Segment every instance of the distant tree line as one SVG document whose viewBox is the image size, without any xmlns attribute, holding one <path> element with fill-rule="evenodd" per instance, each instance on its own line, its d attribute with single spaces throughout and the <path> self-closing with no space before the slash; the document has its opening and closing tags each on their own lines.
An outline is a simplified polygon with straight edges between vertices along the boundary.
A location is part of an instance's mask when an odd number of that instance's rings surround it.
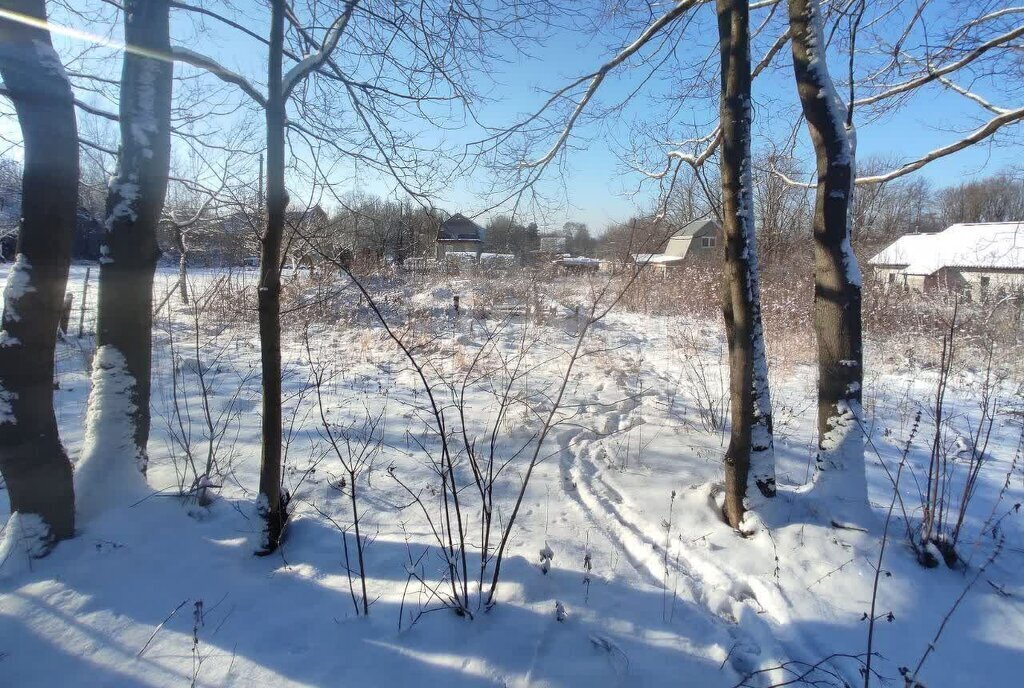
<svg viewBox="0 0 1024 688">
<path fill-rule="evenodd" d="M 90 171 L 87 167 L 82 170 L 83 182 L 79 188 L 79 201 L 75 219 L 71 258 L 77 260 L 98 260 L 100 256 L 103 210 L 105 195 L 102 179 L 90 179 Z M 14 256 L 18 228 L 22 210 L 22 163 L 11 158 L 0 158 L 0 260 L 11 260 Z"/>
<path fill-rule="evenodd" d="M 854 247 L 865 257 L 904 234 L 936 232 L 956 223 L 1024 221 L 1024 176 L 1016 170 L 1004 170 L 986 177 L 942 187 L 924 178 L 907 177 L 859 187 L 853 201 Z M 334 257 L 343 247 L 367 264 L 400 263 L 411 257 L 433 257 L 437 227 L 448 215 L 442 211 L 425 209 L 409 200 L 386 200 L 368 193 L 352 197 L 328 211 L 327 222 L 315 227 L 315 243 Z M 639 246 L 648 246 L 644 232 L 665 235 L 665 228 L 652 229 L 647 214 L 608 225 L 595 237 L 586 223 L 568 220 L 556 232 L 542 233 L 536 223 L 517 222 L 507 215 L 495 215 L 485 224 L 484 251 L 515 255 L 522 264 L 532 260 L 541 247 L 540 235 L 556 234 L 563 238 L 561 253 L 624 260 Z M 773 154 L 756 159 L 753 174 L 759 250 L 766 269 L 784 258 L 809 253 L 803 233 L 814 201 L 808 190 L 789 183 L 778 172 L 798 177 L 792 162 Z M 240 198 L 236 195 L 233 203 L 221 198 L 219 203 L 206 206 L 198 219 L 188 262 L 197 265 L 240 264 L 258 251 L 253 233 L 233 227 L 229 219 L 256 212 L 256 197 Z M 96 261 L 99 257 L 106 188 L 101 170 L 84 169 L 71 258 Z M 9 260 L 13 253 L 21 200 L 21 162 L 0 157 L 0 256 Z M 706 193 L 704 183 L 694 177 L 678 186 L 670 201 L 667 222 L 680 227 L 692 219 L 720 214 L 718 195 Z M 190 217 L 203 206 L 203 195 L 178 188 L 167 197 L 167 212 Z M 163 255 L 178 258 L 180 254 L 171 222 L 162 222 L 157 238 Z M 892 161 L 869 157 L 859 165 L 864 175 L 892 167 Z M 707 187 L 717 192 L 717 180 Z"/>
</svg>

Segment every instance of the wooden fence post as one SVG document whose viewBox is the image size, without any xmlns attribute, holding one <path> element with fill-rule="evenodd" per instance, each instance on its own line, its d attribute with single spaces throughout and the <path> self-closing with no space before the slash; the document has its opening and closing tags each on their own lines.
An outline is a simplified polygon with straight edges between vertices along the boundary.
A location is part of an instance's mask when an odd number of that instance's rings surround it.
<svg viewBox="0 0 1024 688">
<path fill-rule="evenodd" d="M 67 292 L 64 297 L 63 309 L 62 312 L 59 327 L 61 334 L 66 336 L 68 332 L 69 323 L 73 299 L 73 295 L 71 292 Z"/>
<path fill-rule="evenodd" d="M 84 280 L 83 287 L 82 302 L 81 300 L 78 328 L 78 337 L 83 337 L 84 317 L 87 304 L 88 291 L 91 268 L 87 267 Z"/>
</svg>

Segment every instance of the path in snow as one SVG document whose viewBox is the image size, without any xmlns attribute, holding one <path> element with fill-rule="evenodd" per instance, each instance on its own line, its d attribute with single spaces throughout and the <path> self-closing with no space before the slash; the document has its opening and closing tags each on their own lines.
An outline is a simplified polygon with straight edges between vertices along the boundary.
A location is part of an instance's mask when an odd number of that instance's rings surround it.
<svg viewBox="0 0 1024 688">
<path fill-rule="evenodd" d="M 732 638 L 727 662 L 741 676 L 762 668 L 779 665 L 796 657 L 816 661 L 827 654 L 787 625 L 785 594 L 775 585 L 732 569 L 719 558 L 714 561 L 684 538 L 669 538 L 663 521 L 659 527 L 648 522 L 648 517 L 605 477 L 609 467 L 607 444 L 616 433 L 644 425 L 643 396 L 630 389 L 627 376 L 617 371 L 589 390 L 590 422 L 601 431 L 601 437 L 592 430 L 576 428 L 559 431 L 555 438 L 560 448 L 558 469 L 562 487 L 577 511 L 591 527 L 620 549 L 638 578 L 704 610 L 715 625 Z M 703 485 L 708 510 L 720 510 L 711 486 Z M 598 401 L 602 398 L 620 400 L 609 404 Z"/>
</svg>

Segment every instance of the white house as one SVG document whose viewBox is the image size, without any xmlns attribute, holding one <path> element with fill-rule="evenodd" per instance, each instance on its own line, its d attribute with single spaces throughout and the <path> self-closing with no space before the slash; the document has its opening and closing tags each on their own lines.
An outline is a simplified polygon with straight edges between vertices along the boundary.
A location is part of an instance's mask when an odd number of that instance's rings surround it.
<svg viewBox="0 0 1024 688">
<path fill-rule="evenodd" d="M 943 288 L 959 291 L 969 297 L 980 299 L 999 292 L 1024 287 L 1024 222 L 1003 223 L 970 223 L 956 224 L 939 233 L 905 235 L 870 259 L 867 263 L 873 267 L 876 278 L 889 285 L 922 291 Z"/>
</svg>

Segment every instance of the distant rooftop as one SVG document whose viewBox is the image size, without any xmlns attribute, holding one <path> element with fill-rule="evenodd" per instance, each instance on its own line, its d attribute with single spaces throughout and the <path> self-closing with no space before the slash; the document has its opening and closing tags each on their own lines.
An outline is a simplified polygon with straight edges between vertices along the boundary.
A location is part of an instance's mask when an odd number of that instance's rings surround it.
<svg viewBox="0 0 1024 688">
<path fill-rule="evenodd" d="M 711 217 L 704 217 L 689 222 L 673 233 L 672 237 L 693 237 L 706 227 L 711 227 L 717 231 L 719 227 L 718 221 Z"/>
<path fill-rule="evenodd" d="M 437 236 L 437 241 L 482 241 L 483 233 L 483 229 L 473 221 L 460 214 L 455 214 L 440 225 Z"/>
<path fill-rule="evenodd" d="M 682 257 L 673 256 L 662 254 L 633 254 L 634 263 L 664 264 L 681 262 L 685 259 Z"/>
<path fill-rule="evenodd" d="M 1003 223 L 967 223 L 955 224 L 939 233 L 931 234 L 909 234 L 903 236 L 870 259 L 868 265 L 900 268 L 905 274 L 918 275 L 930 275 L 944 268 L 1003 269 L 1024 270 L 1024 222 L 1007 222 Z"/>
</svg>

